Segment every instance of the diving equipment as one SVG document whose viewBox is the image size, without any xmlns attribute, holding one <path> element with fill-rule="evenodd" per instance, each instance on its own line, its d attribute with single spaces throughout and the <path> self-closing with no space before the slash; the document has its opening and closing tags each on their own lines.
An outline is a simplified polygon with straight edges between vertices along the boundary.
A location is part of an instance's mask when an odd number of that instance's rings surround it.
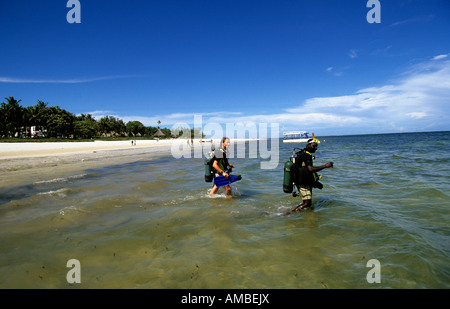
<svg viewBox="0 0 450 309">
<path fill-rule="evenodd" d="M 294 174 L 295 160 L 297 156 L 295 150 L 299 148 L 294 148 L 293 154 L 291 155 L 289 161 L 285 162 L 284 169 L 283 190 L 286 193 L 292 193 L 293 189 L 294 181 Z"/>
<path fill-rule="evenodd" d="M 212 182 L 214 177 L 214 169 L 212 166 L 215 157 L 214 155 L 214 151 L 210 151 L 212 152 L 209 152 L 205 159 L 204 166 L 205 164 L 205 182 Z"/>
<path fill-rule="evenodd" d="M 205 163 L 204 161 L 205 169 L 205 182 L 212 182 L 215 174 L 215 170 L 212 165 L 213 165 L 215 158 L 215 153 L 213 149 L 211 152 L 209 152 L 205 158 Z M 228 166 L 223 170 L 228 174 L 230 174 L 232 172 L 232 168 L 229 166 Z"/>
<path fill-rule="evenodd" d="M 286 193 L 292 193 L 294 197 L 297 195 L 295 192 L 293 194 L 294 185 L 298 188 L 301 186 L 310 186 L 316 188 L 322 189 L 323 185 L 319 181 L 322 177 L 315 172 L 310 172 L 306 166 L 302 166 L 302 162 L 300 161 L 300 157 L 306 153 L 311 156 L 311 159 L 315 159 L 315 157 L 305 149 L 294 148 L 293 153 L 287 162 L 285 162 L 284 168 L 283 191 Z M 314 142 L 321 142 L 316 140 L 314 136 Z"/>
<path fill-rule="evenodd" d="M 218 187 L 220 187 L 228 185 L 234 182 L 242 179 L 241 175 L 228 175 L 228 179 L 221 175 L 214 178 L 214 184 Z"/>
</svg>

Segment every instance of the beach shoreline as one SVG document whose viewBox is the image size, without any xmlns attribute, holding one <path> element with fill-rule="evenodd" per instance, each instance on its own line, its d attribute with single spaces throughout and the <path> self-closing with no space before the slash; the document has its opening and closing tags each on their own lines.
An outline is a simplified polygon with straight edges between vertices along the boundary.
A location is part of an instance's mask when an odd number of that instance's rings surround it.
<svg viewBox="0 0 450 309">
<path fill-rule="evenodd" d="M 136 140 L 136 145 L 132 145 L 131 140 L 111 141 L 102 141 L 96 140 L 92 142 L 46 142 L 38 143 L 34 142 L 12 143 L 0 143 L 0 172 L 12 172 L 43 168 L 53 167 L 72 164 L 83 165 L 95 164 L 104 165 L 112 164 L 115 162 L 123 162 L 131 160 L 135 157 L 144 156 L 150 159 L 156 155 L 162 155 L 166 156 L 171 155 L 172 146 L 176 144 L 181 145 L 187 145 L 187 139 L 172 139 L 168 140 Z M 221 141 L 218 139 L 206 139 L 201 142 L 199 138 L 193 140 L 194 147 L 202 146 L 203 150 L 211 148 L 212 141 L 217 147 Z M 246 141 L 237 139 L 236 138 L 235 143 Z"/>
<path fill-rule="evenodd" d="M 186 139 L 172 139 L 168 140 L 136 140 L 134 145 L 131 140 L 107 141 L 96 140 L 89 142 L 20 142 L 14 143 L 0 142 L 0 160 L 11 159 L 39 157 L 44 156 L 67 155 L 82 153 L 87 153 L 96 151 L 113 150 L 119 150 L 143 148 L 154 147 L 164 147 L 170 149 L 173 144 L 195 146 L 201 144 L 202 146 L 214 144 L 220 146 L 220 139 L 194 139 L 188 144 Z M 233 139 L 234 142 L 239 143 L 249 141 L 249 139 Z"/>
<path fill-rule="evenodd" d="M 26 142 L 10 143 L 0 142 L 0 160 L 38 157 L 45 156 L 72 155 L 82 153 L 87 153 L 97 151 L 104 151 L 133 149 L 153 147 L 163 147 L 170 150 L 173 144 L 180 144 L 187 145 L 187 139 L 172 139 L 168 140 L 136 140 L 134 146 L 131 140 L 107 141 L 95 140 L 91 142 Z M 204 146 L 213 143 L 217 145 L 221 144 L 219 139 L 204 139 L 203 141 L 199 139 L 194 139 L 192 143 L 196 145 L 202 144 Z M 236 143 L 248 141 L 246 139 L 233 139 Z"/>
<path fill-rule="evenodd" d="M 46 142 L 38 143 L 34 142 L 12 143 L 0 143 L 0 160 L 37 157 L 46 156 L 68 155 L 98 151 L 126 149 L 133 149 L 147 147 L 169 147 L 177 140 L 140 140 L 136 142 L 136 145 L 132 145 L 131 140 L 121 141 L 104 141 L 96 140 L 91 142 Z"/>
<path fill-rule="evenodd" d="M 131 141 L 105 141 L 83 142 L 47 142 L 37 143 L 33 142 L 25 143 L 0 143 L 0 172 L 15 172 L 34 169 L 33 170 L 71 164 L 81 164 L 85 165 L 95 162 L 105 164 L 122 157 L 127 159 L 131 155 L 139 153 L 170 152 L 170 148 L 173 143 L 169 140 L 154 141 L 150 140 L 142 140 L 137 143 L 136 146 L 132 146 Z"/>
</svg>

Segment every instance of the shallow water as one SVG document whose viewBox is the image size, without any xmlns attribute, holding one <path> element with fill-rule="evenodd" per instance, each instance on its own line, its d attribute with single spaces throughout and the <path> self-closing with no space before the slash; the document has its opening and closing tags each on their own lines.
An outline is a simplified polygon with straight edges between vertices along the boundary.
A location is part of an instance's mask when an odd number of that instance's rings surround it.
<svg viewBox="0 0 450 309">
<path fill-rule="evenodd" d="M 79 168 L 65 164 L 14 180 L 14 185 L 0 188 L 0 288 L 255 288 L 450 288 L 449 167 L 449 132 L 422 133 L 324 137 L 316 154 L 315 166 L 334 160 L 335 168 L 322 171 L 324 188 L 313 192 L 314 208 L 287 216 L 281 215 L 300 203 L 300 198 L 282 192 L 283 165 L 291 153 L 293 145 L 280 144 L 280 163 L 276 170 L 260 170 L 261 159 L 239 158 L 230 159 L 244 179 L 233 184 L 233 199 L 226 199 L 222 190 L 214 197 L 209 196 L 210 184 L 204 182 L 202 158 L 174 159 L 169 155 L 160 154 L 151 159 L 143 154 L 137 154 L 103 165 Z M 69 259 L 78 259 L 81 264 L 81 284 L 69 284 L 66 279 Z M 365 266 L 370 259 L 377 259 L 381 266 L 381 283 L 367 283 L 366 276 L 371 269 Z"/>
</svg>

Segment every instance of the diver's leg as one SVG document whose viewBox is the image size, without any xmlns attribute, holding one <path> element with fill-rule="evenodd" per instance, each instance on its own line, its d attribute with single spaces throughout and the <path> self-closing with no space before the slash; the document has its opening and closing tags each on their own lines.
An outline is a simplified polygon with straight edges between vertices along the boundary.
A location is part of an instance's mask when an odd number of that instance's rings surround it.
<svg viewBox="0 0 450 309">
<path fill-rule="evenodd" d="M 284 214 L 286 215 L 291 214 L 289 213 L 295 212 L 311 207 L 312 203 L 312 188 L 309 186 L 300 186 L 299 189 L 302 199 L 302 203 L 296 206 L 293 210 L 286 213 Z"/>
<path fill-rule="evenodd" d="M 214 185 L 210 192 L 210 195 L 216 194 L 218 190 L 218 187 L 215 185 Z"/>
<path fill-rule="evenodd" d="M 224 188 L 226 192 L 226 196 L 227 198 L 231 198 L 232 196 L 232 191 L 230 186 L 228 185 L 226 186 L 224 186 Z"/>
<path fill-rule="evenodd" d="M 308 200 L 303 200 L 303 202 L 296 207 L 296 208 L 292 210 L 294 212 L 299 211 L 306 208 L 311 207 L 312 204 L 311 199 L 306 199 Z"/>
</svg>

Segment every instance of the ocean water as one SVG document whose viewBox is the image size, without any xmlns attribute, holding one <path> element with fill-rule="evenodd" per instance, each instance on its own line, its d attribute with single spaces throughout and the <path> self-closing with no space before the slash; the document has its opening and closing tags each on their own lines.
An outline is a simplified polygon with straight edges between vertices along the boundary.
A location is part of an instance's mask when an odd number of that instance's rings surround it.
<svg viewBox="0 0 450 309">
<path fill-rule="evenodd" d="M 315 166 L 334 161 L 334 168 L 321 171 L 323 190 L 313 189 L 313 208 L 286 216 L 282 215 L 301 202 L 299 198 L 282 192 L 283 166 L 295 145 L 279 143 L 280 162 L 276 169 L 260 170 L 261 158 L 235 158 L 230 160 L 235 166 L 234 173 L 242 175 L 242 180 L 232 184 L 234 198 L 226 199 L 223 190 L 213 197 L 208 194 L 212 184 L 204 182 L 203 160 L 198 158 L 175 159 L 169 154 L 160 153 L 151 158 L 141 153 L 84 168 L 66 164 L 24 174 L 0 189 L 0 288 L 157 288 L 192 289 L 215 288 L 219 289 L 376 288 L 450 288 L 450 205 L 449 201 L 450 149 L 450 132 L 417 133 L 319 137 L 322 141 L 316 154 Z M 66 264 L 71 258 L 80 261 L 80 283 L 68 283 L 67 274 L 72 268 Z M 379 270 L 379 283 L 369 283 L 366 278 Z M 374 259 L 380 263 L 377 270 L 367 262 Z"/>
</svg>

